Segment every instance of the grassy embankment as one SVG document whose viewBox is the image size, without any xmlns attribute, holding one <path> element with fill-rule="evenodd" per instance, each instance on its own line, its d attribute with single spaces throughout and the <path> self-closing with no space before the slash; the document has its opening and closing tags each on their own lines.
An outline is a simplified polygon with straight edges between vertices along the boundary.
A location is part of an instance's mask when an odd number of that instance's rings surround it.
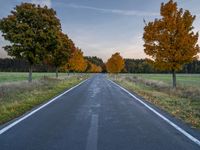
<svg viewBox="0 0 200 150">
<path fill-rule="evenodd" d="M 175 90 L 174 91 L 171 87 L 171 75 L 169 74 L 120 74 L 116 76 L 115 77 L 111 76 L 111 79 L 118 83 L 127 89 L 134 92 L 143 97 L 148 101 L 159 107 L 164 110 L 176 117 L 190 124 L 194 127 L 196 128 L 200 128 L 200 74 L 193 74 L 195 75 L 187 74 L 178 74 L 177 77 L 177 89 Z"/>
<path fill-rule="evenodd" d="M 67 89 L 79 83 L 85 79 L 89 77 L 89 75 L 78 75 L 80 74 L 72 75 L 62 74 L 62 76 L 58 79 L 56 79 L 48 76 L 55 75 L 51 73 L 44 74 L 46 73 L 34 73 L 33 76 L 35 80 L 34 79 L 32 83 L 27 83 L 27 81 L 22 81 L 27 79 L 27 73 L 4 73 L 6 80 L 5 82 L 3 78 L 1 78 L 0 79 L 1 83 L 0 84 L 0 124 L 2 124 L 12 119 L 17 117 L 30 110 L 34 107 L 48 100 Z M 49 77 L 43 77 L 45 76 L 43 75 L 47 76 Z M 17 82 L 12 82 L 14 81 L 19 81 Z M 2 77 L 3 75 L 0 73 Z"/>
</svg>

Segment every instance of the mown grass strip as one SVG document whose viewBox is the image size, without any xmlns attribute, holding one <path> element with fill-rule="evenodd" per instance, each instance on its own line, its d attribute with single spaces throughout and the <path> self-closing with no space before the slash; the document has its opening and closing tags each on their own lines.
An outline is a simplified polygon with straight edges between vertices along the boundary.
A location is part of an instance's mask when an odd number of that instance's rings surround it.
<svg viewBox="0 0 200 150">
<path fill-rule="evenodd" d="M 2 124 L 11 120 L 21 115 L 30 110 L 34 107 L 49 100 L 53 97 L 74 86 L 82 81 L 87 78 L 89 77 L 87 76 L 79 76 L 75 75 L 77 76 L 71 76 L 65 79 L 61 79 L 45 78 L 37 80 L 30 84 L 25 82 L 17 83 L 12 83 L 5 85 L 1 85 L 0 88 L 0 124 Z"/>
</svg>

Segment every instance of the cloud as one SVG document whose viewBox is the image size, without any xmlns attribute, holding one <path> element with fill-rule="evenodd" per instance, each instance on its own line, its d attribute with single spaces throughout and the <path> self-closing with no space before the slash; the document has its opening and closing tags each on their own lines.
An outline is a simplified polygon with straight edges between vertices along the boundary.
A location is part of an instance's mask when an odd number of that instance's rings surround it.
<svg viewBox="0 0 200 150">
<path fill-rule="evenodd" d="M 49 7 L 50 9 L 52 6 L 51 0 L 32 0 L 32 3 L 42 5 L 40 6 L 45 6 L 45 5 Z"/>
<path fill-rule="evenodd" d="M 2 48 L 0 48 L 0 58 L 7 58 L 8 56 L 6 51 Z"/>
<path fill-rule="evenodd" d="M 4 39 L 2 36 L 2 32 L 0 32 L 0 58 L 3 58 L 8 57 L 7 54 L 7 53 L 4 49 L 3 47 L 6 45 L 9 45 L 9 42 L 5 40 Z"/>
<path fill-rule="evenodd" d="M 68 4 L 67 6 L 72 8 L 81 9 L 85 9 L 97 11 L 104 13 L 111 13 L 120 15 L 133 16 L 159 16 L 159 13 L 147 12 L 142 11 L 128 10 L 112 9 L 107 9 L 94 7 L 82 5 L 72 4 Z"/>
</svg>

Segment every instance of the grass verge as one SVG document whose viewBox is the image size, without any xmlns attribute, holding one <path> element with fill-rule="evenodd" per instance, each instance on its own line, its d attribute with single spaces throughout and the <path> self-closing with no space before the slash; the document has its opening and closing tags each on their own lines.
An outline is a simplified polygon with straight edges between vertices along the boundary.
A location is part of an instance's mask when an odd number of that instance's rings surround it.
<svg viewBox="0 0 200 150">
<path fill-rule="evenodd" d="M 126 75 L 118 75 L 116 76 L 110 76 L 111 79 L 116 82 L 130 91 L 133 91 L 144 98 L 147 101 L 157 106 L 163 110 L 169 113 L 175 117 L 180 119 L 196 128 L 200 128 L 200 88 L 194 87 L 181 86 L 179 87 L 175 90 L 171 89 L 171 85 L 166 84 L 165 82 L 146 79 L 134 76 Z"/>
<path fill-rule="evenodd" d="M 6 83 L 11 83 L 16 82 L 27 81 L 28 77 L 28 72 L 0 72 L 0 85 Z M 33 72 L 32 75 L 33 80 L 34 80 L 46 77 L 53 77 L 51 78 L 55 77 L 55 73 L 51 72 L 53 73 L 43 72 Z M 59 73 L 60 78 L 61 77 L 66 76 L 66 73 Z"/>
<path fill-rule="evenodd" d="M 88 78 L 88 75 L 72 75 L 68 77 L 63 77 L 59 79 L 51 78 L 47 77 L 36 80 L 33 81 L 33 83 L 29 83 L 25 82 L 11 83 L 4 84 L 0 86 L 0 124 L 6 123 L 7 122 L 17 117 L 30 110 L 34 107 L 51 99 L 51 98 L 68 89 L 79 83 L 85 79 Z"/>
</svg>

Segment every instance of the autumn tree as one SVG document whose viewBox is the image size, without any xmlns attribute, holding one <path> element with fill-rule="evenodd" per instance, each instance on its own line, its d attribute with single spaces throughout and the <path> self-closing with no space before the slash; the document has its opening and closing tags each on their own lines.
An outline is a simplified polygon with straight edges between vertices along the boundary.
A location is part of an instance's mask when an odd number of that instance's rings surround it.
<svg viewBox="0 0 200 150">
<path fill-rule="evenodd" d="M 86 56 L 85 59 L 94 64 L 102 71 L 99 72 L 106 72 L 106 68 L 104 63 L 102 59 L 96 56 Z"/>
<path fill-rule="evenodd" d="M 87 67 L 86 72 L 93 73 L 98 73 L 102 72 L 102 70 L 101 66 L 99 66 L 93 63 L 88 60 L 86 60 L 87 62 Z"/>
<path fill-rule="evenodd" d="M 145 47 L 144 51 L 150 58 L 149 62 L 157 68 L 161 70 L 167 70 L 172 72 L 173 88 L 177 87 L 176 86 L 176 71 L 180 70 L 184 64 L 192 61 L 197 58 L 197 55 L 199 51 L 199 47 L 197 43 L 198 39 L 198 33 L 193 33 L 193 23 L 195 19 L 188 10 L 178 9 L 177 3 L 170 0 L 167 4 L 162 3 L 160 11 L 161 19 L 155 19 L 154 22 L 149 22 L 144 28 L 144 33 L 143 38 L 145 43 L 144 46 Z"/>
<path fill-rule="evenodd" d="M 121 55 L 120 57 L 120 53 L 117 53 L 113 54 L 111 58 L 109 58 L 106 64 L 106 66 L 107 72 L 112 73 L 117 73 L 121 72 L 124 67 L 124 59 L 123 59 Z"/>
<path fill-rule="evenodd" d="M 73 53 L 71 58 L 69 59 L 68 66 L 68 70 L 75 72 L 83 72 L 85 71 L 87 67 L 87 63 L 85 59 L 84 60 L 83 52 L 79 49 L 77 48 L 74 53 Z"/>
<path fill-rule="evenodd" d="M 29 64 L 29 82 L 33 81 L 32 80 L 32 67 L 33 65 L 42 61 L 44 56 L 51 50 L 55 48 L 56 32 L 62 29 L 59 20 L 56 16 L 56 12 L 52 9 L 47 8 L 47 6 L 43 7 L 34 4 L 28 3 L 23 3 L 20 5 L 15 7 L 9 16 L 0 20 L 0 30 L 2 31 L 4 39 L 10 41 L 10 45 L 4 47 L 4 49 L 8 52 L 8 56 L 9 55 L 16 58 L 23 59 L 27 60 Z"/>
<path fill-rule="evenodd" d="M 101 73 L 102 71 L 102 70 L 101 66 L 99 66 L 95 65 L 94 70 L 93 72 L 96 73 Z"/>
<path fill-rule="evenodd" d="M 58 77 L 58 72 L 59 68 L 60 68 L 66 65 L 69 60 L 70 57 L 74 51 L 74 43 L 69 39 L 67 35 L 66 35 L 60 31 L 57 34 L 56 45 L 55 49 L 54 49 L 47 54 L 47 56 L 46 60 L 48 64 L 55 66 L 56 70 L 56 77 Z"/>
<path fill-rule="evenodd" d="M 88 60 L 90 62 L 98 66 L 102 66 L 104 64 L 102 59 L 97 57 L 98 56 L 85 56 L 84 58 Z"/>
</svg>

